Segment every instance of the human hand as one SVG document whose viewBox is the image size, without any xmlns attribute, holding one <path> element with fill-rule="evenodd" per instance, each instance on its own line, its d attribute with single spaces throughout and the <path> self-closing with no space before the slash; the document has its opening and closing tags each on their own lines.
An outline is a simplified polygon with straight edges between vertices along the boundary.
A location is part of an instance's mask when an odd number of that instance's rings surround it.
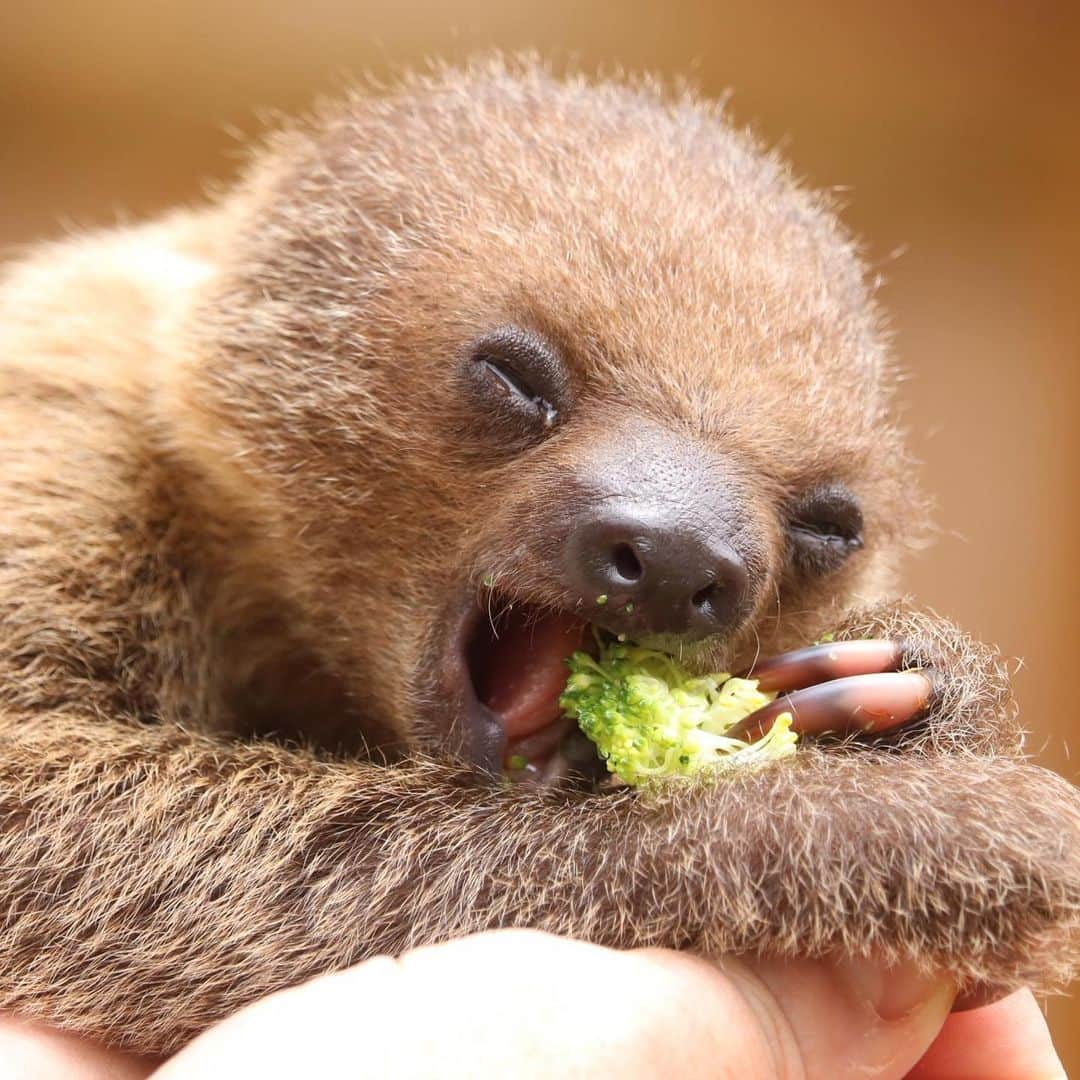
<svg viewBox="0 0 1080 1080">
<path fill-rule="evenodd" d="M 532 932 L 504 930 L 418 950 L 397 959 L 380 958 L 264 999 L 210 1030 L 160 1069 L 154 1080 L 182 1080 L 209 1075 L 264 1078 L 315 1075 L 332 1080 L 357 1076 L 404 1077 L 589 1077 L 618 1074 L 622 1080 L 738 1075 L 748 1077 L 905 1077 L 933 1044 L 931 1055 L 915 1074 L 924 1079 L 977 1075 L 998 1080 L 1064 1075 L 1031 995 L 1018 995 L 987 1009 L 948 1017 L 954 991 L 947 979 L 928 979 L 906 969 L 887 971 L 871 963 L 709 961 L 683 953 L 650 949 L 621 952 Z M 973 1024 L 981 1034 L 977 1041 L 964 1037 Z"/>
<path fill-rule="evenodd" d="M 529 931 L 501 931 L 412 951 L 399 959 L 379 958 L 262 999 L 211 1029 L 152 1074 L 155 1080 L 190 1080 L 212 1076 L 275 1078 L 308 1075 L 334 1080 L 356 1077 L 593 1077 L 617 1073 L 622 1080 L 666 1076 L 673 1080 L 730 1075 L 764 1078 L 843 1077 L 1016 1080 L 1064 1075 L 1035 1002 L 1026 991 L 980 1010 L 948 1016 L 954 990 L 946 979 L 927 979 L 905 969 L 887 971 L 870 963 L 708 961 L 685 953 L 649 949 L 621 952 Z M 53 1032 L 43 1032 L 10 1022 L 0 1025 L 0 1061 L 33 1064 L 9 1074 L 22 1080 L 132 1080 L 150 1075 L 154 1064 L 100 1051 Z"/>
</svg>

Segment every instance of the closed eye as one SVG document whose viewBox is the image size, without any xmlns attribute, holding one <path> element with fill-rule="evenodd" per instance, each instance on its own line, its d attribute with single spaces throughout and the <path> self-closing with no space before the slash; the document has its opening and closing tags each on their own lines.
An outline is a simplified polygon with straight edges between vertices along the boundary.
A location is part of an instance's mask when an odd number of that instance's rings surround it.
<svg viewBox="0 0 1080 1080">
<path fill-rule="evenodd" d="M 861 509 L 853 494 L 843 484 L 833 483 L 818 486 L 803 494 L 788 507 L 787 528 L 793 564 L 804 573 L 818 576 L 834 572 L 855 552 L 863 546 L 863 518 Z"/>
<path fill-rule="evenodd" d="M 544 427 L 552 427 L 558 416 L 556 408 L 507 363 L 503 360 L 491 355 L 480 353 L 476 358 L 505 389 L 509 393 L 515 395 L 536 410 Z"/>
<path fill-rule="evenodd" d="M 548 341 L 535 332 L 517 326 L 503 326 L 489 332 L 472 344 L 464 360 L 465 383 L 472 399 L 473 415 L 483 426 L 477 430 L 487 430 L 507 449 L 530 444 L 543 437 L 555 427 L 570 399 L 570 379 L 560 354 Z"/>
</svg>

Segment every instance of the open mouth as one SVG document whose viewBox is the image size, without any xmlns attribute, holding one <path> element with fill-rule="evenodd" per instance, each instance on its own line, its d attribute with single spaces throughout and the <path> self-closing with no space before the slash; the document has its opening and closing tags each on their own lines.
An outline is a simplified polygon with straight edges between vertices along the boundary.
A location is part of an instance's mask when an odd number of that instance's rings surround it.
<svg viewBox="0 0 1080 1080">
<path fill-rule="evenodd" d="M 481 711 L 497 722 L 504 736 L 501 765 L 505 775 L 518 782 L 550 784 L 566 781 L 592 782 L 606 775 L 602 760 L 571 718 L 564 716 L 558 701 L 568 678 L 567 659 L 578 649 L 593 650 L 597 639 L 591 624 L 567 612 L 544 608 L 491 592 L 483 597 L 484 605 L 464 624 L 462 648 L 465 662 L 467 712 Z"/>
<path fill-rule="evenodd" d="M 723 653 L 683 655 L 636 635 L 634 625 L 589 623 L 577 613 L 532 603 L 495 592 L 485 581 L 486 591 L 459 597 L 449 636 L 425 664 L 432 675 L 424 734 L 453 754 L 520 784 L 601 789 L 635 780 L 619 766 L 621 754 L 632 771 L 643 754 L 645 777 L 709 765 L 724 755 L 734 765 L 744 751 L 754 761 L 788 755 L 796 736 L 841 746 L 853 738 L 890 739 L 910 722 L 925 716 L 935 697 L 931 674 L 905 666 L 904 645 L 890 639 L 833 637 L 751 664 L 745 676 L 733 678 L 708 672 L 747 671 L 745 664 L 723 664 Z M 668 761 L 675 748 L 661 738 L 657 747 L 632 735 L 636 722 L 604 696 L 646 666 L 651 658 L 662 666 L 653 675 L 659 697 L 633 684 L 645 701 L 630 713 L 684 716 L 695 693 L 700 699 L 698 721 L 692 720 L 684 757 Z M 592 654 L 600 664 L 576 664 L 600 672 L 601 680 L 576 683 L 567 700 L 569 709 L 595 737 L 618 775 L 610 777 L 597 749 L 560 704 L 570 675 L 567 662 L 578 649 Z M 613 639 L 636 641 L 633 657 L 614 649 L 616 659 L 630 664 L 613 673 L 607 671 Z M 579 692 L 590 691 L 584 712 Z M 631 734 L 611 729 L 628 723 Z M 659 748 L 663 760 L 648 757 Z"/>
</svg>

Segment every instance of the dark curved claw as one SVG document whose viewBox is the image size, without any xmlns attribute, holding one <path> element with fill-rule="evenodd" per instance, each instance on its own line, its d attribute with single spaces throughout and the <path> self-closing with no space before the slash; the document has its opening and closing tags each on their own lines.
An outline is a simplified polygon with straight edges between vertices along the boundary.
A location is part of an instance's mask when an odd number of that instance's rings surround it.
<svg viewBox="0 0 1080 1080">
<path fill-rule="evenodd" d="M 825 732 L 882 732 L 898 726 L 914 718 L 926 708 L 932 697 L 931 681 L 918 671 L 855 675 L 817 684 L 780 697 L 745 718 L 725 734 L 752 741 L 768 731 L 776 717 L 789 711 L 793 718 L 793 729 L 803 734 L 817 734 Z"/>
<path fill-rule="evenodd" d="M 758 679 L 760 690 L 787 693 L 827 681 L 853 676 L 894 671 L 902 664 L 903 648 L 899 642 L 875 639 L 825 643 L 785 653 L 757 662 L 745 677 Z"/>
</svg>

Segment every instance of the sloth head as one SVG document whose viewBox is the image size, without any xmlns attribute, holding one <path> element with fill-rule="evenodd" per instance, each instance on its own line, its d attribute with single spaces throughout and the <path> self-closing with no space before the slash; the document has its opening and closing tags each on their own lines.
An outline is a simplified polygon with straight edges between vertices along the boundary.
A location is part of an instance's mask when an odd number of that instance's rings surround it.
<svg viewBox="0 0 1080 1080">
<path fill-rule="evenodd" d="M 497 763 L 507 742 L 546 728 L 569 649 L 597 630 L 664 644 L 703 664 L 737 666 L 823 626 L 827 609 L 882 590 L 906 534 L 922 526 L 899 437 L 888 416 L 890 375 L 878 319 L 855 249 L 822 198 L 799 188 L 783 165 L 728 125 L 717 108 L 646 86 L 560 81 L 535 68 L 486 64 L 412 81 L 390 97 L 350 99 L 275 137 L 222 207 L 218 270 L 197 313 L 198 403 L 221 439 L 259 531 L 272 538 L 280 571 L 265 586 L 292 590 L 372 714 L 422 745 L 444 745 L 486 764 Z"/>
</svg>

